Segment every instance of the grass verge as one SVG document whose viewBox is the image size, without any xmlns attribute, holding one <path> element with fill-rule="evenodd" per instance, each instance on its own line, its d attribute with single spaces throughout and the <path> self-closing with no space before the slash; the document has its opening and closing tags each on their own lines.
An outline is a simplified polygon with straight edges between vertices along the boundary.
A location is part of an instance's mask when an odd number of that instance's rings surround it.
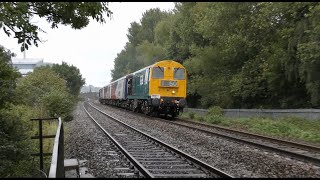
<svg viewBox="0 0 320 180">
<path fill-rule="evenodd" d="M 205 116 L 201 116 L 193 113 L 186 113 L 186 112 L 181 115 L 182 118 L 213 124 L 214 124 L 245 131 L 273 137 L 283 138 L 291 140 L 296 140 L 301 141 L 308 142 L 320 145 L 320 120 L 308 120 L 303 118 L 293 117 L 272 118 L 266 117 L 237 118 L 231 118 L 225 117 L 218 113 L 209 113 Z"/>
</svg>

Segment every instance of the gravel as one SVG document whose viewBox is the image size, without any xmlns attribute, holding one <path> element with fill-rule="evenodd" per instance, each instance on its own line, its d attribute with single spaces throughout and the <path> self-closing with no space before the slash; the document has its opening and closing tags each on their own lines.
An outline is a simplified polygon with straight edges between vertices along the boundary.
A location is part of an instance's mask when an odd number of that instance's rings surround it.
<svg viewBox="0 0 320 180">
<path fill-rule="evenodd" d="M 136 128 L 145 132 L 197 158 L 236 177 L 276 177 L 280 178 L 305 177 L 320 177 L 320 168 L 309 163 L 306 163 L 283 156 L 254 147 L 211 135 L 175 125 L 166 123 L 162 120 L 142 115 L 118 108 L 102 105 L 95 101 L 95 106 L 109 114 L 131 125 Z"/>
<path fill-rule="evenodd" d="M 175 125 L 166 123 L 165 120 L 160 120 L 118 108 L 102 105 L 95 101 L 94 105 L 100 109 L 113 116 L 148 134 L 157 138 L 211 165 L 236 177 L 276 177 L 280 178 L 305 177 L 320 177 L 320 167 L 292 159 L 248 145 L 239 143 L 222 138 Z M 72 158 L 76 158 L 80 160 L 87 160 L 88 172 L 96 177 L 111 177 L 115 178 L 122 177 L 131 177 L 118 175 L 119 171 L 115 170 L 116 167 L 129 167 L 129 163 L 117 149 L 96 126 L 86 114 L 82 107 L 82 103 L 79 103 L 73 114 L 74 120 L 68 122 L 64 122 L 65 130 L 65 159 Z"/>
<path fill-rule="evenodd" d="M 130 167 L 128 160 L 118 150 L 113 144 L 96 126 L 87 115 L 83 109 L 82 103 L 78 103 L 76 110 L 73 112 L 74 120 L 68 122 L 64 122 L 65 130 L 65 159 L 77 158 L 79 160 L 87 160 L 88 173 L 96 177 L 106 177 L 110 178 L 129 177 L 138 177 L 135 175 L 121 175 L 117 173 L 126 173 L 126 170 L 116 170 L 113 168 L 126 168 Z"/>
<path fill-rule="evenodd" d="M 148 168 L 146 169 L 152 168 L 151 173 L 156 177 L 166 174 L 184 174 L 185 178 L 189 173 L 191 177 L 196 174 L 200 175 L 202 177 L 219 177 L 219 175 L 212 173 L 208 173 L 204 171 L 198 169 L 196 166 L 188 164 L 188 161 L 185 161 L 184 158 L 179 158 L 174 154 L 168 153 L 168 151 L 160 145 L 159 146 L 138 133 L 127 128 L 115 121 L 110 118 L 106 118 L 106 116 L 98 112 L 93 108 L 86 103 L 85 107 L 88 111 L 103 128 L 107 129 L 108 133 L 112 135 L 126 150 L 130 151 L 134 157 L 148 161 L 148 160 L 161 158 L 163 160 L 152 160 L 158 162 L 148 162 L 150 163 L 143 162 L 139 162 L 143 165 Z M 168 168 L 172 171 L 158 171 L 155 169 L 164 169 Z M 183 171 L 181 169 L 190 169 L 196 169 L 191 172 L 187 170 Z M 173 167 L 174 165 L 178 165 L 187 164 L 179 167 Z M 169 159 L 164 156 L 170 156 Z M 155 166 L 160 164 L 164 166 Z M 139 154 L 138 158 L 134 153 L 135 154 Z M 180 169 L 176 172 L 175 169 Z M 150 156 L 154 156 L 151 159 Z M 149 152 L 152 151 L 152 153 Z"/>
</svg>

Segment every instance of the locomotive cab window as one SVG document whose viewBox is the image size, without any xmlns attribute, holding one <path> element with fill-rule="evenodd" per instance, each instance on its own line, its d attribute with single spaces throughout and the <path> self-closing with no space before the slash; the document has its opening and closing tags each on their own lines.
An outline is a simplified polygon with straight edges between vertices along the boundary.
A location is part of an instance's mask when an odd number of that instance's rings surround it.
<svg viewBox="0 0 320 180">
<path fill-rule="evenodd" d="M 152 74 L 152 78 L 159 79 L 165 78 L 164 77 L 164 69 L 165 68 L 161 67 L 157 66 L 159 67 L 153 67 Z"/>
<path fill-rule="evenodd" d="M 174 79 L 180 80 L 184 80 L 185 78 L 185 69 L 181 68 L 174 68 Z"/>
</svg>

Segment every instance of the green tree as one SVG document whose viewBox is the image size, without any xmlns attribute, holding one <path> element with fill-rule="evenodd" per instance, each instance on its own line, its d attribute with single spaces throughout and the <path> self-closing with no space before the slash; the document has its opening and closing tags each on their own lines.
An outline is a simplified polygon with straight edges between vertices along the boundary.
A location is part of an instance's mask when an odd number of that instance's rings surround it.
<svg viewBox="0 0 320 180">
<path fill-rule="evenodd" d="M 137 60 L 141 62 L 138 64 L 142 64 L 142 67 L 145 67 L 150 65 L 160 60 L 161 60 L 165 59 L 166 55 L 166 52 L 164 48 L 159 45 L 155 43 L 151 43 L 145 40 L 140 45 L 136 47 L 137 51 Z"/>
<path fill-rule="evenodd" d="M 61 65 L 57 64 L 52 65 L 52 67 L 51 67 L 59 76 L 65 80 L 66 80 L 66 85 L 68 89 L 70 94 L 74 95 L 77 98 L 80 93 L 81 87 L 85 84 L 85 80 L 82 76 L 79 69 L 76 67 L 72 65 L 68 65 L 66 62 L 62 62 L 62 64 Z"/>
<path fill-rule="evenodd" d="M 137 70 L 141 67 L 142 67 L 142 64 L 139 63 L 141 62 L 136 60 L 137 58 L 136 56 L 137 52 L 135 46 L 131 43 L 127 42 L 129 43 L 126 43 L 125 49 L 123 50 L 119 53 L 118 54 L 114 61 L 115 65 L 113 70 L 111 70 L 112 76 L 112 80 L 115 80 L 125 75 L 133 72 Z"/>
<path fill-rule="evenodd" d="M 67 88 L 65 80 L 59 77 L 52 69 L 48 68 L 35 68 L 34 72 L 30 73 L 25 77 L 19 80 L 17 87 L 17 93 L 22 101 L 25 105 L 33 107 L 39 109 L 42 117 L 49 116 L 59 116 L 66 117 L 72 111 L 73 107 L 73 100 L 71 94 L 68 93 L 68 88 Z"/>
<path fill-rule="evenodd" d="M 117 54 L 117 56 L 114 61 L 115 66 L 113 70 L 111 70 L 112 80 L 115 80 L 125 75 L 133 72 L 145 66 L 149 65 L 159 59 L 166 56 L 165 49 L 154 42 L 155 34 L 154 32 L 157 24 L 162 19 L 167 17 L 171 13 L 166 12 L 162 12 L 159 8 L 148 10 L 144 13 L 140 24 L 136 22 L 132 22 L 127 35 L 129 41 L 121 52 Z"/>
<path fill-rule="evenodd" d="M 5 48 L 1 46 L 0 47 L 0 109 L 5 108 L 6 104 L 14 101 L 14 94 L 16 83 L 17 78 L 20 76 L 18 72 L 12 67 L 11 61 L 11 57 L 13 54 L 9 51 L 5 50 Z"/>
<path fill-rule="evenodd" d="M 0 159 L 1 157 L 0 166 L 0 177 L 21 177 L 25 175 L 30 175 L 29 172 L 31 167 L 30 162 L 30 156 L 26 156 L 26 154 L 30 154 L 30 136 L 29 132 L 30 128 L 26 120 L 31 117 L 29 113 L 34 112 L 27 107 L 19 108 L 19 99 L 16 95 L 16 87 L 17 79 L 21 75 L 12 67 L 11 60 L 12 53 L 4 48 L 5 47 L 0 46 L 0 145 Z"/>
<path fill-rule="evenodd" d="M 151 43 L 154 42 L 154 35 L 155 35 L 154 31 L 157 24 L 162 19 L 167 17 L 169 13 L 161 11 L 159 8 L 154 8 L 156 9 L 150 9 L 143 13 L 141 21 L 141 29 L 140 34 L 143 34 L 143 36 L 139 36 L 143 38 L 142 40 L 146 40 Z"/>
<path fill-rule="evenodd" d="M 32 135 L 32 126 L 29 118 L 33 118 L 39 113 L 30 107 L 22 105 L 14 105 L 10 104 L 12 105 L 8 105 L 6 109 L 0 109 L 0 144 L 1 142 L 0 151 L 0 177 L 6 178 L 7 177 L 32 177 L 34 172 L 33 167 L 31 153 L 36 152 L 37 148 L 34 144 L 34 140 L 29 139 Z"/>
<path fill-rule="evenodd" d="M 109 4 L 105 2 L 0 2 L 0 28 L 3 28 L 4 32 L 9 36 L 14 32 L 14 38 L 17 38 L 19 44 L 22 43 L 21 47 L 21 51 L 24 51 L 24 46 L 27 50 L 29 45 L 33 44 L 38 46 L 38 41 L 42 42 L 41 41 L 38 36 L 38 32 L 42 31 L 39 26 L 31 22 L 32 17 L 37 16 L 41 18 L 45 18 L 51 25 L 52 28 L 58 28 L 58 24 L 69 25 L 75 29 L 80 29 L 87 26 L 89 23 L 89 16 L 98 22 L 103 23 L 105 22 L 105 18 L 103 16 L 104 12 L 108 17 L 112 15 L 112 13 L 107 6 Z"/>
<path fill-rule="evenodd" d="M 140 24 L 136 22 L 132 22 L 130 28 L 128 29 L 128 33 L 127 35 L 129 42 L 135 46 L 136 46 L 141 43 L 141 41 L 144 39 L 140 36 L 142 35 L 141 32 L 141 28 L 142 28 Z"/>
</svg>

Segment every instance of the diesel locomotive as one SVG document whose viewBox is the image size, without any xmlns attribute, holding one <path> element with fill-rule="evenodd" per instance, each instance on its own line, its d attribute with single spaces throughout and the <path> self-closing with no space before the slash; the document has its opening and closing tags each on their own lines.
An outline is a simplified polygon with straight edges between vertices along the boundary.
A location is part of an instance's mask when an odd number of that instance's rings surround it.
<svg viewBox="0 0 320 180">
<path fill-rule="evenodd" d="M 182 112 L 187 103 L 186 100 L 186 84 L 187 78 L 186 69 L 178 62 L 171 60 L 162 60 L 118 79 L 105 86 L 99 90 L 99 102 L 103 104 L 113 105 L 131 110 L 135 112 L 141 112 L 147 115 L 156 116 L 164 115 L 166 118 L 170 116 L 172 118 L 178 116 L 180 112 Z"/>
</svg>

